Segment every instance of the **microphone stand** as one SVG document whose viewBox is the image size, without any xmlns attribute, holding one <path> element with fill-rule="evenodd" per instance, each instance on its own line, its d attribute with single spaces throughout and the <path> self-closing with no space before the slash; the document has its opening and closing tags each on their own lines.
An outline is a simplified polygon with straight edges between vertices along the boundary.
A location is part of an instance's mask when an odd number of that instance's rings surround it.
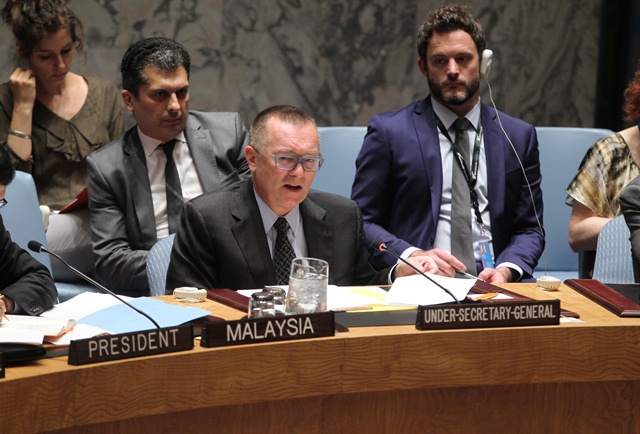
<svg viewBox="0 0 640 434">
<path fill-rule="evenodd" d="M 161 329 L 158 323 L 150 316 L 124 300 L 116 294 L 78 270 L 73 267 L 69 264 L 59 255 L 46 249 L 41 243 L 34 241 L 30 241 L 28 244 L 29 249 L 37 253 L 45 252 L 61 261 L 61 262 L 75 274 L 103 292 L 114 297 L 124 304 L 128 306 L 151 321 L 156 328 Z"/>
<path fill-rule="evenodd" d="M 392 250 L 387 247 L 386 244 L 378 240 L 373 240 L 373 247 L 378 249 L 378 250 L 390 253 L 396 257 L 396 258 L 404 263 L 421 275 L 450 295 L 457 304 L 460 304 L 460 302 L 450 291 L 423 272 Z"/>
</svg>

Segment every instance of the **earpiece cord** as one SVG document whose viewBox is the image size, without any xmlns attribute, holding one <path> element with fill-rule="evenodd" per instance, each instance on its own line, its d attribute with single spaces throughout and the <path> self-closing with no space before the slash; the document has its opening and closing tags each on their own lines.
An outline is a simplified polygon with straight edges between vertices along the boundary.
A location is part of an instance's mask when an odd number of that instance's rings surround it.
<svg viewBox="0 0 640 434">
<path fill-rule="evenodd" d="M 530 184 L 524 167 L 522 162 L 517 152 L 515 147 L 512 142 L 505 130 L 503 126 L 495 103 L 492 94 L 492 90 L 488 78 L 485 80 L 487 84 L 489 92 L 490 100 L 495 111 L 498 122 L 502 131 L 504 135 L 507 139 L 518 161 L 525 179 L 527 185 L 534 210 L 534 213 L 536 221 L 544 239 L 545 233 L 537 214 L 537 209 Z M 543 262 L 545 276 L 547 274 L 546 257 L 546 248 L 543 251 Z"/>
</svg>

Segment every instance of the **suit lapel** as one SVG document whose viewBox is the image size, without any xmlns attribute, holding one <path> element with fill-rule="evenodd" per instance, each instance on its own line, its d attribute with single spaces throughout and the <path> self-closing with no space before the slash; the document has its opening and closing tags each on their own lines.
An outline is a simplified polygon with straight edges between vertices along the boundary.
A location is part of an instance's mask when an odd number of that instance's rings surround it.
<svg viewBox="0 0 640 434">
<path fill-rule="evenodd" d="M 437 227 L 437 220 L 440 213 L 440 205 L 441 207 L 443 177 L 442 172 L 442 164 L 437 126 L 434 113 L 431 104 L 431 99 L 428 97 L 416 105 L 414 112 L 413 121 L 416 137 L 422 158 L 426 182 L 428 188 L 432 199 L 431 203 L 432 211 L 429 216 L 433 228 Z"/>
<path fill-rule="evenodd" d="M 275 271 L 266 236 L 263 231 L 263 224 L 260 212 L 254 195 L 252 182 L 249 181 L 242 184 L 238 190 L 237 199 L 232 214 L 236 222 L 231 228 L 232 232 L 249 268 L 257 287 L 261 286 L 266 282 L 276 282 Z"/>
<path fill-rule="evenodd" d="M 484 143 L 486 156 L 487 174 L 487 183 L 489 207 L 491 218 L 496 217 L 504 214 L 504 210 L 506 181 L 505 165 L 506 155 L 513 152 L 506 140 L 503 133 L 500 129 L 496 117 L 495 110 L 482 104 L 482 122 L 484 130 Z"/>
<path fill-rule="evenodd" d="M 228 184 L 221 181 L 214 150 L 215 146 L 214 135 L 212 131 L 204 128 L 193 116 L 189 116 L 184 133 L 192 157 L 194 161 L 199 178 L 205 193 Z"/>
<path fill-rule="evenodd" d="M 152 245 L 157 241 L 156 225 L 155 220 L 153 203 L 147 169 L 145 156 L 136 127 L 133 127 L 124 139 L 124 152 L 123 163 L 131 193 L 132 200 L 142 239 L 145 244 Z"/>
<path fill-rule="evenodd" d="M 334 265 L 332 262 L 335 255 L 333 254 L 334 248 L 333 235 L 333 231 L 330 225 L 325 221 L 326 211 L 314 202 L 308 196 L 300 205 L 300 211 L 302 216 L 308 252 L 309 256 L 312 257 L 326 260 L 329 264 L 329 270 L 335 269 Z"/>
</svg>

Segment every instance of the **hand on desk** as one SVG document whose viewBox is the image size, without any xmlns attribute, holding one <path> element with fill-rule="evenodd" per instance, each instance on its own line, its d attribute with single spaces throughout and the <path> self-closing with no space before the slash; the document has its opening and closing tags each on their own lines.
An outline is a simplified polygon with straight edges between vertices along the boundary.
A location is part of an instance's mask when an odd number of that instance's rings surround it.
<svg viewBox="0 0 640 434">
<path fill-rule="evenodd" d="M 419 250 L 412 253 L 409 258 L 410 259 L 427 257 L 432 259 L 438 268 L 434 271 L 428 271 L 431 273 L 449 277 L 455 277 L 456 273 L 455 269 L 466 271 L 466 266 L 454 256 L 444 250 L 438 249 L 433 249 L 429 250 Z"/>
<path fill-rule="evenodd" d="M 406 260 L 419 270 L 425 273 L 438 274 L 438 266 L 433 258 L 426 256 L 413 256 L 415 257 L 410 257 Z M 400 262 L 395 270 L 395 277 L 401 277 L 410 275 L 418 273 L 406 264 Z"/>
<path fill-rule="evenodd" d="M 496 269 L 492 268 L 486 268 L 477 276 L 481 279 L 483 279 L 489 283 L 506 283 L 511 282 L 513 278 L 511 269 L 507 267 L 500 267 Z"/>
</svg>

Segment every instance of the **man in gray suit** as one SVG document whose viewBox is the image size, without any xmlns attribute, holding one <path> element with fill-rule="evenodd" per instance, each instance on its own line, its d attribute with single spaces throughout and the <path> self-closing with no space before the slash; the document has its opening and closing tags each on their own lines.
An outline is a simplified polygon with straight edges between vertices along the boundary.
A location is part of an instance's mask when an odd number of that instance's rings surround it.
<svg viewBox="0 0 640 434">
<path fill-rule="evenodd" d="M 320 151 L 319 138 L 315 122 L 308 114 L 292 106 L 275 106 L 262 111 L 251 124 L 250 143 L 244 150 L 253 179 L 200 196 L 185 204 L 173 247 L 167 278 L 167 294 L 177 287 L 186 286 L 202 288 L 258 288 L 278 283 L 272 253 L 279 241 L 276 226 L 280 217 L 286 220 L 286 236 L 297 257 L 314 257 L 329 262 L 329 284 L 342 285 L 387 284 L 395 276 L 415 273 L 405 264 L 378 272 L 369 264 L 369 256 L 365 248 L 361 213 L 355 202 L 343 197 L 310 189 L 312 181 L 323 160 Z M 421 270 L 434 273 L 439 270 L 433 259 L 422 256 L 411 259 Z"/>
<path fill-rule="evenodd" d="M 248 137 L 238 113 L 219 113 L 189 112 L 189 55 L 183 46 L 168 38 L 149 38 L 132 44 L 123 57 L 121 68 L 123 83 L 122 95 L 128 110 L 132 112 L 137 124 L 122 136 L 87 157 L 89 179 L 88 186 L 93 248 L 98 277 L 113 291 L 124 295 L 141 296 L 150 294 L 146 272 L 146 261 L 149 249 L 160 239 L 175 231 L 184 202 L 202 194 L 249 177 L 249 170 L 243 153 Z"/>
</svg>

